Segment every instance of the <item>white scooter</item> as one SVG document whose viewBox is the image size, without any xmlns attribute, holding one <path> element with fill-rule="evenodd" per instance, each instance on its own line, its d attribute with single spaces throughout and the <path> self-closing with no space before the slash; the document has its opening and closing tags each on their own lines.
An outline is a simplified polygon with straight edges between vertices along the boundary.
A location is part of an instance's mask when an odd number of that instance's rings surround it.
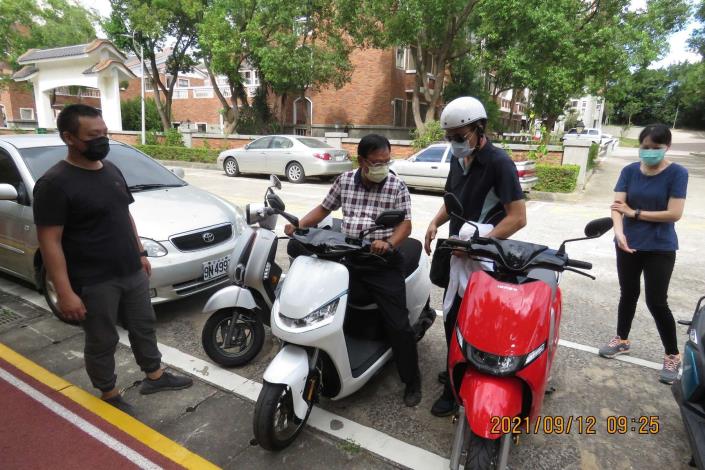
<svg viewBox="0 0 705 470">
<path fill-rule="evenodd" d="M 349 291 L 349 273 L 346 263 L 362 264 L 365 257 L 380 263 L 380 256 L 369 253 L 369 241 L 361 241 L 371 231 L 397 226 L 403 219 L 403 211 L 386 211 L 376 219 L 376 227 L 361 233 L 359 239 L 351 239 L 336 231 L 316 229 L 297 229 L 292 238 L 315 255 L 302 255 L 295 258 L 273 306 L 271 314 L 271 329 L 273 334 L 282 340 L 284 346 L 264 372 L 262 388 L 256 404 L 253 423 L 255 439 L 266 450 L 280 450 L 289 445 L 303 429 L 313 405 L 321 395 L 336 400 L 350 395 L 366 384 L 392 357 L 392 350 L 385 336 L 382 318 L 377 306 L 365 292 Z M 406 280 L 406 301 L 410 321 L 418 341 L 435 320 L 436 312 L 427 306 L 431 289 L 428 259 L 419 240 L 409 239 L 397 249 L 403 254 Z M 283 215 L 284 205 L 280 201 L 277 212 Z"/>
<path fill-rule="evenodd" d="M 248 204 L 246 208 L 247 226 L 236 243 L 228 270 L 232 284 L 219 290 L 212 295 L 202 310 L 211 315 L 206 322 L 202 331 L 202 344 L 207 355 L 218 364 L 228 367 L 242 366 L 252 360 L 262 348 L 265 336 L 264 325 L 269 325 L 271 308 L 274 301 L 277 287 L 283 275 L 281 267 L 275 262 L 278 239 L 274 231 L 277 221 L 278 215 L 269 205 L 269 199 L 274 195 L 273 188 L 281 189 L 281 183 L 276 176 L 270 176 L 270 186 L 266 191 L 264 203 Z"/>
</svg>

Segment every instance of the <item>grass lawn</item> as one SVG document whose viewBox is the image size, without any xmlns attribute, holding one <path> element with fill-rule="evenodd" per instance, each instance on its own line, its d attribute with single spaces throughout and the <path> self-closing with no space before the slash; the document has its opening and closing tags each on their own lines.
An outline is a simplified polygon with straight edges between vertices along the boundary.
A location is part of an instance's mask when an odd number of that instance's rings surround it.
<svg viewBox="0 0 705 470">
<path fill-rule="evenodd" d="M 625 137 L 620 137 L 619 139 L 621 148 L 622 147 L 627 147 L 638 148 L 639 144 L 638 139 L 629 138 Z"/>
</svg>

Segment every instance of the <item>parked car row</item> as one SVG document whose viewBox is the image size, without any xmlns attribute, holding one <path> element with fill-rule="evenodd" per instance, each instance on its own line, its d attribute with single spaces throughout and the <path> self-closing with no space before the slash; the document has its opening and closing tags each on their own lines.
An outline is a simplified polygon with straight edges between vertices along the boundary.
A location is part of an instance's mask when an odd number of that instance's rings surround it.
<svg viewBox="0 0 705 470">
<path fill-rule="evenodd" d="M 284 176 L 292 183 L 302 183 L 310 176 L 336 176 L 346 171 L 351 170 L 353 166 L 349 154 L 346 150 L 337 149 L 318 139 L 311 137 L 291 135 L 272 135 L 259 138 L 240 148 L 226 150 L 220 153 L 217 162 L 224 170 L 227 175 L 233 177 L 245 173 L 273 174 Z"/>
<path fill-rule="evenodd" d="M 393 171 L 403 179 L 408 186 L 422 189 L 443 191 L 450 168 L 452 154 L 450 143 L 433 144 L 404 160 L 394 160 L 392 167 Z M 521 162 L 515 162 L 522 190 L 528 193 L 538 180 L 536 174 L 534 161 L 529 160 Z"/>
<path fill-rule="evenodd" d="M 108 160 L 115 164 L 123 173 L 135 201 L 130 207 L 144 247 L 148 251 L 153 270 L 150 282 L 152 303 L 157 303 L 181 298 L 229 282 L 227 274 L 231 254 L 238 236 L 245 227 L 244 212 L 218 197 L 190 185 L 153 159 L 127 145 L 112 141 Z M 51 167 L 66 156 L 66 146 L 57 135 L 9 135 L 0 137 L 0 270 L 30 282 L 44 292 L 48 303 L 55 313 L 57 297 L 52 285 L 47 279 L 38 245 L 32 207 L 34 183 Z"/>
<path fill-rule="evenodd" d="M 598 143 L 602 145 L 612 141 L 616 141 L 612 135 L 604 133 L 602 133 L 600 129 L 594 128 L 586 128 L 579 134 L 576 128 L 572 128 L 567 132 L 565 133 L 561 139 L 563 141 L 570 139 L 574 139 L 589 140 L 594 143 Z"/>
</svg>

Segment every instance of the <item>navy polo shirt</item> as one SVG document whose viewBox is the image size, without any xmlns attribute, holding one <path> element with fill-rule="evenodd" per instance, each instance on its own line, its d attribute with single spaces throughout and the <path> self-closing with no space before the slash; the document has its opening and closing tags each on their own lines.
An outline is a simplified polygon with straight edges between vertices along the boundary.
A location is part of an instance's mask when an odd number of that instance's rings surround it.
<svg viewBox="0 0 705 470">
<path fill-rule="evenodd" d="M 672 163 L 656 175 L 646 175 L 641 172 L 640 162 L 634 162 L 622 169 L 614 191 L 626 193 L 626 202 L 629 207 L 646 211 L 666 211 L 670 198 L 686 198 L 688 175 L 687 169 L 676 163 Z M 623 221 L 624 233 L 630 248 L 642 251 L 674 251 L 678 249 L 678 242 L 674 222 L 653 222 L 624 217 Z"/>
<path fill-rule="evenodd" d="M 496 225 L 506 216 L 505 205 L 515 201 L 524 199 L 524 194 L 521 188 L 515 164 L 503 149 L 496 147 L 488 140 L 475 156 L 467 173 L 463 169 L 457 158 L 452 156 L 450 164 L 450 169 L 444 191 L 452 193 L 459 199 L 463 206 L 463 217 L 474 222 Z M 449 235 L 458 235 L 463 223 L 455 218 L 450 218 Z"/>
</svg>

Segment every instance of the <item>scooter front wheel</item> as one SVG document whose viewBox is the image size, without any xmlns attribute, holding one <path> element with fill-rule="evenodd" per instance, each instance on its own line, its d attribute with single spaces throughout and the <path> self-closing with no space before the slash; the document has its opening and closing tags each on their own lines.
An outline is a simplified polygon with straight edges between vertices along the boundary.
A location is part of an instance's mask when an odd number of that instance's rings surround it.
<svg viewBox="0 0 705 470">
<path fill-rule="evenodd" d="M 499 461 L 500 443 L 500 439 L 488 439 L 481 437 L 470 431 L 470 437 L 467 450 L 467 457 L 464 468 L 467 470 L 485 470 L 496 469 Z"/>
<path fill-rule="evenodd" d="M 255 311 L 239 308 L 229 308 L 216 311 L 205 323 L 202 333 L 202 345 L 207 355 L 215 362 L 226 367 L 235 367 L 244 365 L 251 361 L 260 351 L 264 343 L 265 333 L 264 327 L 259 316 Z"/>
<path fill-rule="evenodd" d="M 292 391 L 287 385 L 264 382 L 255 407 L 253 425 L 255 438 L 260 446 L 266 450 L 275 451 L 283 449 L 292 443 L 303 429 L 313 406 L 310 402 L 304 419 L 300 419 L 295 415 L 292 396 Z"/>
</svg>

